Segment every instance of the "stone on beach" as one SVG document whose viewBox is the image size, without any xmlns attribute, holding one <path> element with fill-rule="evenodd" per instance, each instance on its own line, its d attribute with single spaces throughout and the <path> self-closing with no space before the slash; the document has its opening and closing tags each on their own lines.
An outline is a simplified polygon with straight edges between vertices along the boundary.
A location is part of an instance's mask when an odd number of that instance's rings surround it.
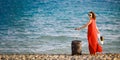
<svg viewBox="0 0 120 60">
<path fill-rule="evenodd" d="M 110 54 L 106 54 L 92 55 L 87 54 L 79 55 L 74 55 L 74 56 L 67 54 L 0 54 L 0 60 L 120 60 L 120 54 L 119 53 L 117 54 L 112 54 L 108 53 Z"/>
</svg>

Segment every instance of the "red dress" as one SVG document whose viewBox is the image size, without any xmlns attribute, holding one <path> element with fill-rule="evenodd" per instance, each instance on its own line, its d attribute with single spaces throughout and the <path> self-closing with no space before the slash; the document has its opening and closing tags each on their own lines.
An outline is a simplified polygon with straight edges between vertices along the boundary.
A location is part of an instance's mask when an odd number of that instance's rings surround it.
<svg viewBox="0 0 120 60">
<path fill-rule="evenodd" d="M 90 54 L 96 54 L 96 52 L 102 52 L 102 48 L 99 44 L 98 41 L 97 32 L 98 34 L 96 26 L 96 20 L 92 19 L 90 20 L 92 21 L 88 26 L 88 37 L 87 35 L 88 39 L 89 49 Z"/>
</svg>

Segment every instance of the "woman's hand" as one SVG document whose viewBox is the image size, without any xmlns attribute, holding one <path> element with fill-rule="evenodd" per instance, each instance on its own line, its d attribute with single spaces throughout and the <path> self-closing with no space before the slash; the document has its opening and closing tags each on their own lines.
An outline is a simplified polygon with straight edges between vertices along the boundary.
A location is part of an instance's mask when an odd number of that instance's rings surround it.
<svg viewBox="0 0 120 60">
<path fill-rule="evenodd" d="M 75 28 L 75 30 L 81 30 L 81 28 Z"/>
</svg>

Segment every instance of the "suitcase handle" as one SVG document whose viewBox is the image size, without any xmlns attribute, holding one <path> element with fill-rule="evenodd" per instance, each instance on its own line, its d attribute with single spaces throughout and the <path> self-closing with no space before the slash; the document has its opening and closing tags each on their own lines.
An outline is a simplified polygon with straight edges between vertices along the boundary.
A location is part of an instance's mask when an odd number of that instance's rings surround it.
<svg viewBox="0 0 120 60">
<path fill-rule="evenodd" d="M 81 31 L 77 31 L 77 34 L 75 34 L 74 39 L 75 40 L 79 40 L 80 35 L 79 32 Z"/>
</svg>

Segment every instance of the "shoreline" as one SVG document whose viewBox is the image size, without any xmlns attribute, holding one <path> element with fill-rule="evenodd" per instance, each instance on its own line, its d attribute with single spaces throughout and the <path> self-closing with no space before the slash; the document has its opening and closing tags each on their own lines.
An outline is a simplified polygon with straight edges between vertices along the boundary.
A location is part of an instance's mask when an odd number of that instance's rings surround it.
<svg viewBox="0 0 120 60">
<path fill-rule="evenodd" d="M 93 59 L 97 60 L 99 59 L 100 60 L 107 60 L 105 59 L 112 60 L 120 60 L 120 53 L 104 53 L 106 54 L 102 54 L 92 55 L 88 54 L 76 55 L 72 56 L 71 54 L 0 54 L 0 60 L 95 60 Z"/>
</svg>

